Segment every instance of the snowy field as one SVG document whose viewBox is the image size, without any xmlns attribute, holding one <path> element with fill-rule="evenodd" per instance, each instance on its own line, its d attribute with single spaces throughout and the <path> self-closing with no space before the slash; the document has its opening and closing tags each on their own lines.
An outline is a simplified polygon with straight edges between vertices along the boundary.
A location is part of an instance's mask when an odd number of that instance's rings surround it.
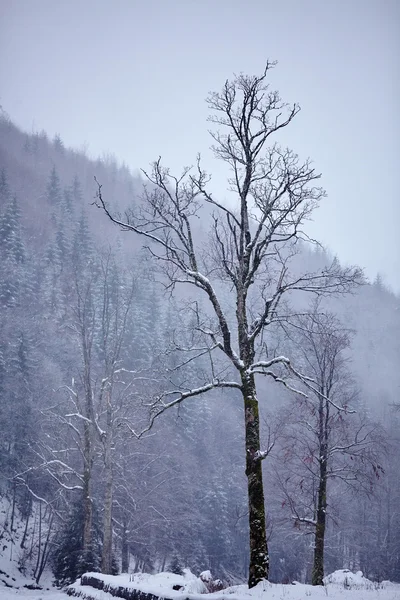
<svg viewBox="0 0 400 600">
<path fill-rule="evenodd" d="M 297 583 L 287 585 L 283 584 L 261 583 L 250 591 L 246 585 L 234 586 L 206 596 L 211 600 L 300 600 L 325 600 L 329 597 L 333 600 L 400 600 L 400 585 L 386 582 L 378 586 L 362 576 L 361 572 L 354 574 L 346 570 L 334 572 L 326 578 L 326 587 L 316 587 Z M 186 571 L 184 576 L 168 573 L 161 573 L 154 575 L 143 574 L 112 576 L 100 575 L 106 586 L 134 588 L 164 598 L 175 600 L 202 600 L 207 590 L 202 580 L 193 575 L 190 571 Z M 96 600 L 112 600 L 113 596 L 104 591 L 91 588 L 90 596 Z M 72 587 L 78 592 L 90 589 L 76 584 Z M 182 586 L 181 590 L 177 591 L 172 588 L 178 585 Z"/>
<path fill-rule="evenodd" d="M 207 593 L 205 583 L 188 571 L 182 576 L 170 573 L 160 573 L 155 575 L 139 574 L 132 575 L 108 576 L 95 573 L 90 574 L 104 582 L 105 587 L 109 589 L 122 586 L 131 589 L 137 589 L 143 592 L 154 594 L 160 598 L 168 598 L 172 600 L 200 600 L 206 597 L 210 600 L 324 600 L 327 598 L 333 600 L 400 600 L 400 585 L 387 582 L 376 584 L 363 577 L 361 572 L 354 574 L 343 569 L 325 577 L 325 587 L 315 587 L 297 583 L 286 585 L 282 584 L 262 583 L 250 590 L 245 586 L 234 586 L 215 593 Z M 29 590 L 23 587 L 11 589 L 0 585 L 0 600 L 71 600 L 71 596 L 54 588 L 39 590 Z M 85 599 L 102 600 L 112 600 L 116 598 L 108 592 L 81 585 L 78 582 L 71 587 L 77 596 Z M 26 582 L 21 580 L 13 583 L 22 585 Z M 179 591 L 173 589 L 173 586 L 182 586 Z"/>
<path fill-rule="evenodd" d="M 206 596 L 211 600 L 325 600 L 329 598 L 333 600 L 400 600 L 400 585 L 387 582 L 378 585 L 364 578 L 361 573 L 353 574 L 348 571 L 338 571 L 326 577 L 326 587 L 313 587 L 309 585 L 297 584 L 288 585 L 267 583 L 260 584 L 251 590 L 244 586 L 235 586 Z M 138 574 L 130 576 L 122 575 L 116 577 L 93 575 L 103 580 L 106 586 L 117 587 L 121 586 L 138 589 L 144 592 L 152 593 L 162 598 L 197 600 L 204 599 L 205 587 L 202 581 L 190 573 L 181 576 L 169 573 L 161 573 L 156 575 Z M 0 600 L 61 600 L 72 599 L 66 593 L 55 590 L 35 590 L 0 588 Z M 84 598 L 92 598 L 96 600 L 111 600 L 116 597 L 105 591 L 78 584 L 73 585 L 74 590 Z M 178 591 L 172 589 L 174 585 L 179 585 L 183 588 Z"/>
<path fill-rule="evenodd" d="M 13 589 L 0 587 L 0 600 L 19 600 L 17 599 L 26 600 L 71 600 L 71 596 L 69 596 L 65 593 L 57 590 L 41 591 L 28 590 L 23 588 L 17 589 Z"/>
</svg>

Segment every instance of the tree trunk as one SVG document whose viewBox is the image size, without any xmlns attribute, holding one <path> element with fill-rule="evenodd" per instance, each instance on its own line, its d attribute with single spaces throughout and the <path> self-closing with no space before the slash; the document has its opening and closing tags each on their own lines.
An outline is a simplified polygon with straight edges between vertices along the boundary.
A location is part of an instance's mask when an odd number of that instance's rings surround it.
<svg viewBox="0 0 400 600">
<path fill-rule="evenodd" d="M 83 541 L 83 552 L 85 556 L 89 551 L 90 553 L 92 542 L 92 525 L 93 513 L 91 495 L 91 476 L 92 458 L 91 439 L 90 424 L 86 422 L 84 424 L 84 462 L 83 485 L 83 504 L 84 512 Z"/>
<path fill-rule="evenodd" d="M 103 534 L 103 543 L 101 569 L 102 573 L 108 574 L 112 574 L 112 501 L 113 503 L 112 494 L 112 475 L 109 471 L 106 475 L 106 483 L 105 496 L 104 511 Z"/>
<path fill-rule="evenodd" d="M 125 513 L 122 520 L 122 531 L 121 554 L 121 573 L 128 573 L 129 569 L 129 556 L 128 533 L 128 525 Z"/>
<path fill-rule="evenodd" d="M 11 536 L 13 539 L 14 519 L 15 515 L 16 495 L 16 483 L 17 482 L 13 481 L 13 497 L 12 506 L 11 519 L 10 530 Z"/>
<path fill-rule="evenodd" d="M 52 526 L 54 517 L 54 513 L 52 513 L 49 521 L 47 534 L 46 538 L 42 552 L 40 562 L 37 567 L 34 574 L 35 578 L 36 584 L 39 584 L 40 579 L 46 566 L 50 553 L 51 548 L 50 539 L 52 530 Z"/>
<path fill-rule="evenodd" d="M 312 577 L 312 585 L 323 585 L 324 569 L 324 543 L 326 524 L 327 490 L 327 448 L 324 442 L 321 449 L 320 466 L 320 472 L 318 492 L 318 497 L 316 526 L 315 537 L 314 557 Z"/>
<path fill-rule="evenodd" d="M 25 543 L 27 536 L 29 520 L 31 515 L 32 507 L 32 497 L 30 494 L 29 499 L 29 503 L 26 520 L 24 531 L 20 546 L 23 550 L 25 547 Z"/>
<path fill-rule="evenodd" d="M 34 577 L 36 578 L 38 572 L 41 559 L 42 547 L 42 504 L 40 501 L 39 506 L 39 526 L 38 535 L 37 554 L 36 567 L 35 565 Z"/>
<path fill-rule="evenodd" d="M 392 539 L 391 532 L 392 534 L 391 515 L 392 515 L 391 508 L 391 482 L 389 479 L 388 484 L 386 500 L 386 545 L 385 549 L 386 559 L 385 563 L 386 565 L 385 579 L 390 579 L 393 573 L 392 569 L 396 559 L 395 560 L 396 553 L 394 548 L 392 548 Z"/>
<path fill-rule="evenodd" d="M 242 390 L 244 402 L 245 422 L 246 473 L 248 484 L 250 549 L 249 577 L 248 582 L 249 588 L 253 587 L 262 580 L 268 579 L 269 567 L 269 558 L 266 534 L 266 527 L 262 470 L 262 461 L 255 455 L 260 449 L 260 428 L 258 403 L 256 395 L 254 376 L 242 374 Z"/>
<path fill-rule="evenodd" d="M 161 567 L 160 572 L 164 572 L 165 570 L 166 563 L 167 559 L 167 556 L 165 552 L 164 552 L 161 564 Z"/>
<path fill-rule="evenodd" d="M 315 538 L 314 559 L 312 581 L 312 585 L 323 585 L 324 569 L 324 543 L 326 524 L 326 474 L 320 480 L 318 495 L 318 499 L 317 520 Z"/>
<path fill-rule="evenodd" d="M 103 533 L 103 542 L 101 568 L 102 573 L 108 574 L 112 574 L 112 514 L 113 492 L 112 450 L 112 435 L 111 428 L 108 428 L 105 441 L 105 453 L 104 457 L 105 469 L 105 485 L 104 508 Z"/>
</svg>

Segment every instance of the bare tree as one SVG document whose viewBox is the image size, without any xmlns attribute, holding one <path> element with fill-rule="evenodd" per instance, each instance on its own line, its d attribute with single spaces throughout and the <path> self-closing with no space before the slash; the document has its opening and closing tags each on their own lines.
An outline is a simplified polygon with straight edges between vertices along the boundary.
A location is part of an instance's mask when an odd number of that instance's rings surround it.
<svg viewBox="0 0 400 600">
<path fill-rule="evenodd" d="M 169 289 L 173 291 L 177 284 L 191 285 L 207 297 L 213 317 L 203 317 L 198 311 L 196 330 L 202 340 L 202 345 L 190 348 L 189 357 L 207 351 L 211 359 L 210 379 L 194 389 L 173 389 L 160 394 L 153 404 L 153 419 L 170 407 L 215 388 L 223 388 L 240 391 L 244 402 L 246 451 L 246 472 L 248 484 L 250 539 L 249 588 L 268 577 L 269 563 L 265 522 L 264 497 L 261 462 L 266 453 L 260 448 L 260 426 L 258 401 L 256 393 L 256 373 L 268 376 L 291 388 L 290 380 L 296 373 L 287 356 L 267 356 L 262 341 L 270 324 L 284 317 L 283 300 L 296 290 L 322 294 L 345 292 L 360 278 L 360 270 L 352 268 L 342 269 L 336 261 L 320 272 L 292 275 L 290 266 L 299 249 L 299 240 L 305 239 L 300 229 L 325 193 L 314 184 L 319 178 L 308 160 L 302 162 L 292 150 L 282 148 L 274 140 L 279 131 L 289 125 L 300 110 L 297 103 L 290 107 L 282 101 L 277 91 L 270 90 L 267 79 L 275 63 L 268 62 L 261 76 L 240 75 L 225 83 L 221 92 L 209 94 L 208 105 L 213 112 L 209 120 L 221 129 L 212 133 L 215 155 L 230 169 L 229 188 L 234 194 L 236 206 L 217 199 L 208 191 L 209 178 L 198 159 L 195 169 L 185 168 L 181 176 L 175 178 L 157 159 L 149 173 L 143 172 L 148 182 L 144 189 L 143 202 L 139 208 L 126 211 L 124 217 L 114 214 L 104 198 L 99 183 L 96 203 L 114 223 L 145 238 L 150 253 L 163 269 Z M 209 244 L 205 244 L 193 225 L 200 215 L 211 219 Z M 213 357 L 216 352 L 222 355 L 235 375 L 224 377 L 213 369 Z M 236 307 L 234 323 L 222 300 L 229 294 Z M 209 214 L 200 208 L 208 204 Z M 224 287 L 224 294 L 218 291 L 217 286 Z"/>
<path fill-rule="evenodd" d="M 90 276 L 81 288 L 77 287 L 76 323 L 83 359 L 81 374 L 81 387 L 84 397 L 83 405 L 76 390 L 70 389 L 69 393 L 76 409 L 65 418 L 81 420 L 83 424 L 84 442 L 84 471 L 83 475 L 85 512 L 84 549 L 90 544 L 91 520 L 91 490 L 85 480 L 91 481 L 91 468 L 95 446 L 103 461 L 104 502 L 103 507 L 103 539 L 101 563 L 102 573 L 112 573 L 112 551 L 113 531 L 112 518 L 115 466 L 115 451 L 119 424 L 133 421 L 135 409 L 136 386 L 140 378 L 134 371 L 124 367 L 123 357 L 126 347 L 126 333 L 134 296 L 134 278 L 122 272 L 110 250 L 99 259 L 98 272 L 95 283 Z M 87 318 L 83 311 L 83 306 L 87 312 Z M 87 542 L 86 531 L 89 537 Z"/>
<path fill-rule="evenodd" d="M 108 251 L 100 256 L 89 272 L 74 272 L 74 296 L 67 326 L 75 347 L 79 352 L 81 359 L 77 377 L 73 379 L 71 384 L 62 386 L 65 395 L 61 402 L 43 412 L 53 425 L 54 436 L 44 436 L 35 447 L 37 463 L 34 467 L 19 475 L 19 481 L 29 473 L 38 470 L 49 476 L 63 493 L 78 491 L 82 494 L 83 510 L 83 540 L 82 567 L 90 566 L 94 557 L 92 544 L 93 528 L 93 487 L 95 483 L 95 469 L 102 468 L 103 512 L 101 570 L 105 573 L 112 573 L 113 501 L 115 484 L 116 450 L 121 424 L 132 423 L 136 415 L 138 389 L 144 380 L 148 386 L 148 377 L 140 376 L 126 365 L 127 330 L 133 304 L 135 278 L 119 267 L 112 252 Z"/>
<path fill-rule="evenodd" d="M 101 273 L 101 283 L 98 328 L 98 345 L 100 354 L 101 382 L 99 386 L 97 401 L 97 412 L 98 424 L 96 428 L 99 438 L 104 467 L 103 475 L 104 487 L 103 540 L 101 569 L 103 573 L 112 573 L 113 505 L 115 483 L 116 451 L 119 426 L 122 420 L 132 422 L 134 418 L 137 393 L 136 387 L 141 379 L 134 371 L 123 367 L 123 355 L 126 345 L 128 320 L 132 311 L 135 283 L 133 278 L 128 279 L 122 275 L 112 256 L 108 253 L 100 263 Z"/>
<path fill-rule="evenodd" d="M 297 526 L 303 524 L 315 528 L 312 585 L 323 585 L 325 533 L 328 510 L 328 480 L 333 479 L 369 492 L 374 479 L 378 478 L 383 470 L 379 463 L 379 439 L 377 426 L 368 421 L 359 406 L 357 411 L 357 391 L 348 368 L 348 351 L 350 344 L 350 334 L 332 313 L 320 312 L 317 301 L 309 312 L 295 318 L 293 324 L 295 328 L 294 332 L 285 331 L 296 343 L 302 369 L 309 374 L 314 383 L 307 385 L 308 395 L 293 400 L 285 414 L 280 417 L 286 421 L 286 439 L 280 454 L 285 458 L 277 471 L 277 478 L 284 495 L 284 500 Z"/>
</svg>

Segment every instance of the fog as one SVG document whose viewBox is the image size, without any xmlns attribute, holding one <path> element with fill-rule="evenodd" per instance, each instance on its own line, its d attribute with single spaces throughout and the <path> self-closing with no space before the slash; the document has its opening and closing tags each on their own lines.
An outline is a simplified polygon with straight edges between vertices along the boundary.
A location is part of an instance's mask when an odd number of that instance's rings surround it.
<svg viewBox="0 0 400 600">
<path fill-rule="evenodd" d="M 399 291 L 400 255 L 397 227 L 400 215 L 395 174 L 397 170 L 399 126 L 396 101 L 399 94 L 399 6 L 395 0 L 383 3 L 369 0 L 337 1 L 333 3 L 284 1 L 278 4 L 269 1 L 171 2 L 108 1 L 55 2 L 51 0 L 1 1 L 0 70 L 0 103 L 16 123 L 28 131 L 45 129 L 51 137 L 58 131 L 67 145 L 87 149 L 91 157 L 111 152 L 132 169 L 144 168 L 159 155 L 177 173 L 201 152 L 208 170 L 213 174 L 213 189 L 224 198 L 226 194 L 225 178 L 209 153 L 210 139 L 207 133 L 205 96 L 234 73 L 259 73 L 268 59 L 280 61 L 270 80 L 288 103 L 298 102 L 303 108 L 284 141 L 304 157 L 311 156 L 329 194 L 308 229 L 344 261 L 361 265 L 372 280 L 379 271 L 394 290 Z"/>
<path fill-rule="evenodd" d="M 264 580 L 321 586 L 339 578 L 337 570 L 361 571 L 374 582 L 400 582 L 400 413 L 399 208 L 395 191 L 399 128 L 395 99 L 398 95 L 398 3 L 366 2 L 238 2 L 69 2 L 1 1 L 0 81 L 0 522 L 4 542 L 0 554 L 0 585 L 69 585 L 85 572 L 117 573 L 212 572 L 222 587 L 246 582 L 251 589 Z"/>
</svg>

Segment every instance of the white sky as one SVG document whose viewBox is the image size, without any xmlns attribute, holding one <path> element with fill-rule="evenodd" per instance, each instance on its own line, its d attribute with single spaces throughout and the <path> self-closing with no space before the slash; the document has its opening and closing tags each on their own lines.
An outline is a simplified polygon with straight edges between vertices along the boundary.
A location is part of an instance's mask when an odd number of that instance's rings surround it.
<svg viewBox="0 0 400 600">
<path fill-rule="evenodd" d="M 399 168 L 400 26 L 400 0 L 105 0 L 0 0 L 0 103 L 16 124 L 29 131 L 45 129 L 51 136 L 58 131 L 66 144 L 79 148 L 86 144 L 92 156 L 111 151 L 133 169 L 144 166 L 162 154 L 163 162 L 176 171 L 193 162 L 198 151 L 203 154 L 206 167 L 213 172 L 214 191 L 225 196 L 225 185 L 220 163 L 215 163 L 207 149 L 211 141 L 207 133 L 205 97 L 210 90 L 218 90 L 233 72 L 260 73 L 267 58 L 280 61 L 270 81 L 287 102 L 299 102 L 303 109 L 282 140 L 305 158 L 310 156 L 323 174 L 322 183 L 329 194 L 308 229 L 346 263 L 359 263 L 373 279 L 379 270 L 395 291 L 400 292 L 400 200 L 397 185 Z"/>
</svg>

